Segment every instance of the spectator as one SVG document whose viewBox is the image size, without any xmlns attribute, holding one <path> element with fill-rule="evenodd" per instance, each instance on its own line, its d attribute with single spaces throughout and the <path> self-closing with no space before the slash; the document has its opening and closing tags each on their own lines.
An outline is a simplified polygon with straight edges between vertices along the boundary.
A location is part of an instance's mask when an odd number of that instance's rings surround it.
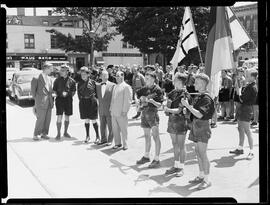
<svg viewBox="0 0 270 205">
<path fill-rule="evenodd" d="M 193 93 L 197 92 L 195 90 L 194 84 L 195 82 L 195 75 L 193 66 L 189 66 L 188 69 L 188 75 L 186 83 L 186 88 L 189 93 Z"/>
<path fill-rule="evenodd" d="M 174 87 L 172 81 L 173 74 L 172 67 L 171 65 L 167 65 L 166 67 L 166 71 L 167 71 L 165 75 L 164 76 L 164 88 L 166 95 L 174 89 Z"/>
<path fill-rule="evenodd" d="M 253 109 L 253 123 L 252 121 L 251 126 L 256 126 L 258 124 L 259 112 L 259 108 L 258 104 L 259 98 L 257 93 L 255 104 L 254 102 Z M 258 75 L 256 78 L 256 84 L 258 90 Z"/>
<path fill-rule="evenodd" d="M 232 80 L 228 75 L 226 70 L 222 70 L 222 80 L 221 89 L 219 92 L 219 101 L 221 104 L 221 117 L 220 115 L 219 119 L 225 119 L 227 122 L 230 118 L 230 109 L 231 111 L 230 102 L 230 95 L 232 88 Z"/>
<path fill-rule="evenodd" d="M 131 68 L 132 67 L 128 66 L 127 65 L 126 70 L 124 73 L 125 77 L 125 82 L 131 86 L 132 88 L 132 83 L 133 73 L 131 72 Z"/>
<path fill-rule="evenodd" d="M 158 82 L 159 83 L 157 83 L 162 90 L 163 87 L 163 79 L 164 73 L 161 66 L 160 67 L 158 63 L 156 63 L 155 66 L 156 74 Z"/>
<path fill-rule="evenodd" d="M 254 158 L 253 147 L 253 141 L 252 134 L 250 130 L 250 123 L 252 116 L 253 109 L 252 107 L 255 103 L 257 94 L 258 92 L 256 83 L 256 79 L 258 74 L 257 70 L 253 69 L 250 69 L 246 74 L 246 78 L 248 83 L 242 93 L 241 88 L 236 89 L 238 96 L 239 94 L 240 105 L 238 111 L 238 122 L 239 140 L 239 144 L 238 148 L 232 151 L 230 151 L 231 154 L 235 154 L 239 155 L 244 153 L 243 148 L 245 136 L 246 133 L 246 136 L 247 134 L 250 151 L 247 157 L 248 161 Z"/>
<path fill-rule="evenodd" d="M 107 67 L 107 71 L 109 74 L 109 78 L 107 79 L 111 82 L 116 83 L 116 80 L 113 74 L 114 66 L 112 65 L 108 65 Z"/>
<path fill-rule="evenodd" d="M 145 80 L 143 75 L 138 71 L 138 67 L 137 65 L 133 65 L 133 73 L 132 84 L 133 94 L 133 98 L 136 102 L 136 98 L 135 93 L 144 86 L 145 86 Z M 135 119 L 139 117 L 141 113 L 139 109 L 138 110 L 136 115 L 131 118 L 134 119 Z"/>
</svg>

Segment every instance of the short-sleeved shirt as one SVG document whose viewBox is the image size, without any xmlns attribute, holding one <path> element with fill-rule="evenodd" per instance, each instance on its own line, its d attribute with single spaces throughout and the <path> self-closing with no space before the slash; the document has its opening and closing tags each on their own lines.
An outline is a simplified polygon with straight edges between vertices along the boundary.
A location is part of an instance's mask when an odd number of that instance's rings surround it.
<svg viewBox="0 0 270 205">
<path fill-rule="evenodd" d="M 203 120 L 207 120 L 212 119 L 212 117 L 214 113 L 215 110 L 214 103 L 213 99 L 207 94 L 201 94 L 197 99 L 193 107 L 197 110 L 203 115 L 202 118 L 199 119 Z M 196 116 L 192 115 L 194 119 Z"/>
<path fill-rule="evenodd" d="M 79 99 L 84 98 L 96 97 L 96 84 L 94 80 L 90 79 L 86 80 L 88 81 L 81 80 L 78 84 L 78 86 L 77 90 Z"/>
<path fill-rule="evenodd" d="M 155 84 L 154 85 L 150 87 L 144 86 L 144 87 L 136 91 L 138 98 L 140 98 L 142 96 L 148 97 L 147 96 L 153 95 L 152 99 L 157 102 L 162 103 L 163 101 L 163 92 L 159 86 Z M 151 103 L 148 103 L 148 105 L 144 107 L 146 108 L 147 107 L 149 108 L 153 108 L 157 109 L 157 107 Z"/>
<path fill-rule="evenodd" d="M 189 102 L 190 103 L 191 103 L 190 96 L 191 95 L 187 95 L 189 94 L 185 92 L 187 91 L 183 89 L 179 90 L 174 89 L 174 90 L 171 91 L 168 95 L 168 99 L 172 101 L 170 108 L 175 109 L 173 108 L 178 108 L 179 106 L 180 103 L 181 105 L 181 99 L 186 96 Z"/>
<path fill-rule="evenodd" d="M 62 94 L 64 91 L 68 93 L 67 96 L 68 97 L 72 97 L 73 92 L 76 92 L 76 82 L 70 77 L 65 78 L 61 77 L 58 77 L 54 82 L 53 90 L 56 92 L 58 98 L 59 97 L 63 97 Z"/>
</svg>

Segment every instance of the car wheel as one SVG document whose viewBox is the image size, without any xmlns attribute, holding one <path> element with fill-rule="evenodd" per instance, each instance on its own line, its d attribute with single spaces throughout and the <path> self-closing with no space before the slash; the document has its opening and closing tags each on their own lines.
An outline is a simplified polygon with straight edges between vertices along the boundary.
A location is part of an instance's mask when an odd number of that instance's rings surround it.
<svg viewBox="0 0 270 205">
<path fill-rule="evenodd" d="M 15 96 L 15 101 L 17 105 L 21 105 L 21 99 L 20 101 L 16 95 Z"/>
<path fill-rule="evenodd" d="M 10 94 L 9 97 L 10 101 L 14 101 L 14 99 Z"/>
</svg>

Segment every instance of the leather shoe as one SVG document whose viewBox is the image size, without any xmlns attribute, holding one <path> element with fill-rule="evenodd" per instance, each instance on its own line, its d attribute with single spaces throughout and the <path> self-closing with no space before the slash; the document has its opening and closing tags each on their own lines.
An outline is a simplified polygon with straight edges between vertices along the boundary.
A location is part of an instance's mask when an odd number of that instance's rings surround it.
<svg viewBox="0 0 270 205">
<path fill-rule="evenodd" d="M 112 142 L 108 142 L 107 144 L 106 142 L 106 146 L 111 146 L 112 144 Z"/>
<path fill-rule="evenodd" d="M 43 139 L 47 139 L 45 140 L 50 139 L 47 135 L 42 135 L 41 138 Z"/>
<path fill-rule="evenodd" d="M 97 145 L 103 145 L 107 143 L 106 141 L 102 142 L 98 142 Z"/>
<path fill-rule="evenodd" d="M 124 151 L 128 149 L 128 147 L 123 147 L 123 149 Z"/>
<path fill-rule="evenodd" d="M 117 149 L 122 147 L 122 144 L 118 144 L 120 145 L 116 145 L 111 149 Z"/>
</svg>

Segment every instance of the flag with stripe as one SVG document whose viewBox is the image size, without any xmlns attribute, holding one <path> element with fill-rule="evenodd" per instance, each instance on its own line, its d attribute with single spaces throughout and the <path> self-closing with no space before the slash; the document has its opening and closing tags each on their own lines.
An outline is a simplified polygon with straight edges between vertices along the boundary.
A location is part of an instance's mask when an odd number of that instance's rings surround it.
<svg viewBox="0 0 270 205">
<path fill-rule="evenodd" d="M 233 69 L 235 66 L 233 56 L 233 46 L 232 41 L 229 21 L 227 13 L 225 7 L 211 7 L 210 14 L 210 30 L 208 35 L 205 60 L 206 73 L 210 78 L 210 82 L 208 86 L 208 89 L 212 97 L 217 97 L 219 92 L 220 74 L 221 70 L 226 69 Z"/>
<path fill-rule="evenodd" d="M 178 39 L 176 50 L 173 57 L 171 61 L 170 61 L 173 66 L 173 74 L 177 66 L 177 64 L 187 56 L 189 50 L 195 47 L 198 47 L 198 42 L 192 17 L 190 7 L 185 7 L 185 10 L 184 15 L 182 21 L 179 37 L 179 41 Z"/>
<path fill-rule="evenodd" d="M 236 50 L 240 48 L 243 45 L 251 40 L 251 39 L 247 33 L 245 29 L 242 25 L 240 21 L 238 19 L 233 11 L 230 7 L 226 7 L 230 24 L 231 33 L 232 35 L 232 39 L 234 50 Z"/>
</svg>

